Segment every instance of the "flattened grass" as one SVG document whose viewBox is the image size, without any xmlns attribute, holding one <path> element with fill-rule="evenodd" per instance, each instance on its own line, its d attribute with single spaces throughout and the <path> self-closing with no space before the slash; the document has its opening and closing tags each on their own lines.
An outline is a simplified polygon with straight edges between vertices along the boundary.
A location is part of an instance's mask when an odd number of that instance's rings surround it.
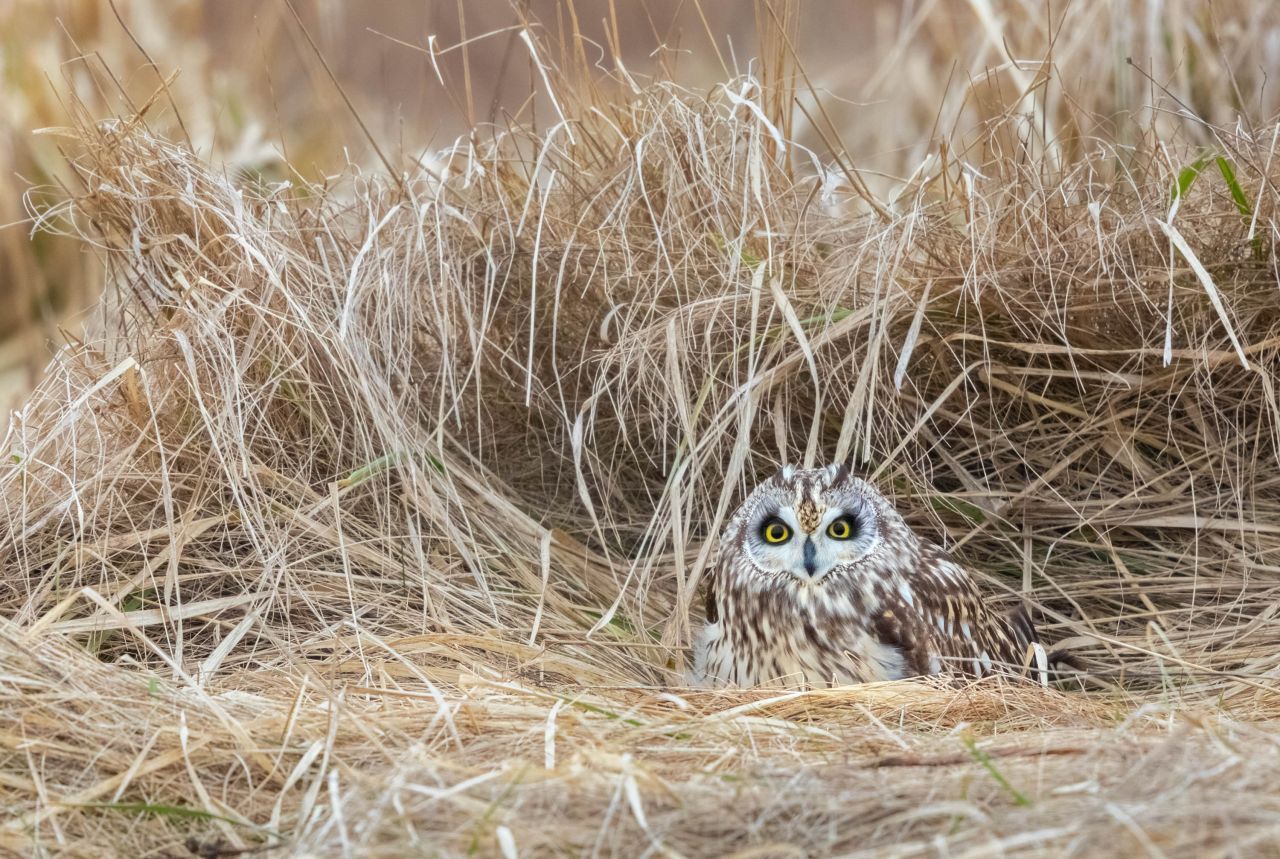
<svg viewBox="0 0 1280 859">
<path fill-rule="evenodd" d="M 55 210 L 102 252 L 108 275 L 106 328 L 58 361 L 12 425 L 0 477 L 0 725 L 5 849 L 173 851 L 187 844 L 359 855 L 592 852 L 681 854 L 887 851 L 900 854 L 1151 850 L 1274 849 L 1280 826 L 1274 782 L 1280 674 L 1277 356 L 1275 126 L 1195 124 L 1231 169 L 1183 181 L 1205 147 L 1181 126 L 1127 125 L 1130 144 L 1081 136 L 1016 147 L 1025 114 L 996 116 L 873 205 L 848 168 L 822 167 L 779 133 L 777 82 L 742 78 L 701 96 L 661 82 L 605 99 L 546 65 L 563 125 L 475 136 L 401 182 L 354 174 L 326 189 L 240 183 L 190 151 L 127 121 L 81 122 L 64 139 L 84 188 Z M 1037 605 L 1047 635 L 1090 663 L 1088 691 L 926 681 L 798 692 L 686 690 L 681 682 L 700 575 L 714 559 L 714 536 L 744 489 L 781 461 L 855 460 L 913 520 L 975 570 L 995 599 L 1020 592 Z"/>
</svg>

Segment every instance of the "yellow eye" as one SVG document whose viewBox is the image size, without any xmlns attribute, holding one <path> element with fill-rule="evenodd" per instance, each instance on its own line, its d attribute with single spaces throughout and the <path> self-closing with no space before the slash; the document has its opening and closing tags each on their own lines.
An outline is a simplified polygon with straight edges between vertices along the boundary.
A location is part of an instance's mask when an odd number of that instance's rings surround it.
<svg viewBox="0 0 1280 859">
<path fill-rule="evenodd" d="M 772 544 L 780 544 L 785 542 L 790 538 L 791 534 L 789 527 L 779 519 L 774 518 L 767 521 L 761 529 L 761 534 L 766 542 Z"/>
<path fill-rule="evenodd" d="M 833 521 L 828 527 L 828 535 L 833 538 L 839 540 L 845 540 L 850 539 L 853 535 L 853 528 L 850 520 L 846 517 L 842 517 Z"/>
</svg>

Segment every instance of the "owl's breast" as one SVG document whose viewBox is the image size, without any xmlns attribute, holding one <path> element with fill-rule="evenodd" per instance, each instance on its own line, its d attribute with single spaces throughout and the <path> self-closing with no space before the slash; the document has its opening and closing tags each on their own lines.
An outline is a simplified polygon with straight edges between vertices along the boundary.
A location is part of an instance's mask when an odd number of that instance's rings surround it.
<svg viewBox="0 0 1280 859">
<path fill-rule="evenodd" d="M 907 675 L 906 660 L 898 647 L 880 641 L 868 623 L 867 607 L 857 596 L 825 588 L 799 588 L 782 599 L 757 599 L 746 603 L 729 597 L 721 608 L 717 621 L 706 626 L 695 645 L 694 679 L 701 684 L 719 686 L 822 687 L 902 678 Z"/>
</svg>

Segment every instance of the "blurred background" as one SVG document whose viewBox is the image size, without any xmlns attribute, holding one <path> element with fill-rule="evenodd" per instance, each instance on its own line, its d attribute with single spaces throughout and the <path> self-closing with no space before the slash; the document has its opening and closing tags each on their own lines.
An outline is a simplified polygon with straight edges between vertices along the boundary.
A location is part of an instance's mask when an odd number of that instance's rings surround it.
<svg viewBox="0 0 1280 859">
<path fill-rule="evenodd" d="M 519 123 L 545 127 L 554 114 L 522 30 L 537 31 L 550 55 L 538 59 L 561 68 L 576 56 L 605 88 L 619 94 L 665 79 L 698 93 L 748 72 L 796 91 L 783 128 L 825 162 L 840 150 L 887 205 L 932 158 L 982 159 L 967 148 L 989 121 L 1011 113 L 1025 117 L 1025 133 L 1007 145 L 1058 150 L 1065 170 L 1073 150 L 1112 145 L 1118 153 L 1148 143 L 1144 129 L 1208 142 L 1205 123 L 1260 122 L 1274 115 L 1280 54 L 1280 4 L 1234 0 L 1206 3 L 1183 0 L 861 0 L 849 3 L 716 0 L 533 0 L 469 3 L 459 0 L 387 0 L 364 4 L 322 0 L 0 0 L 0 410 L 17 407 L 59 345 L 79 337 L 99 289 L 100 267 L 92 249 L 78 240 L 33 230 L 31 202 L 76 192 L 58 136 L 38 130 L 68 124 L 74 110 L 96 118 L 142 114 L 151 132 L 188 142 L 199 154 L 261 181 L 319 180 L 346 170 L 401 170 L 469 133 L 488 134 Z"/>
</svg>

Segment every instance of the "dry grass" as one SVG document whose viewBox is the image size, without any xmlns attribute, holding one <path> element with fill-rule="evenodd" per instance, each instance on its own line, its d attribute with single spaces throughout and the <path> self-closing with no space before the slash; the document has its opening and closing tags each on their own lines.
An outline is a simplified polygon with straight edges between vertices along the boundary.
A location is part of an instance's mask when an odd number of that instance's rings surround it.
<svg viewBox="0 0 1280 859">
<path fill-rule="evenodd" d="M 144 0 L 120 4 L 120 19 L 107 0 L 76 0 L 51 4 L 36 0 L 13 0 L 0 8 L 0 83 L 5 91 L 0 117 L 0 408 L 7 414 L 40 377 L 64 329 L 77 330 L 97 297 L 104 278 L 94 254 L 86 254 L 78 239 L 33 228 L 32 207 L 23 202 L 31 185 L 62 189 L 72 180 L 55 137 L 33 135 L 35 129 L 66 124 L 68 100 L 75 99 L 99 115 L 143 113 L 151 131 L 184 140 L 204 153 L 215 151 L 230 168 L 269 171 L 285 167 L 274 146 L 264 141 L 264 127 L 256 118 L 271 115 L 265 93 L 227 76 L 206 47 L 190 38 L 199 25 L 199 4 L 167 4 Z M 156 109 L 153 96 L 167 74 L 172 75 L 165 107 L 182 104 L 182 111 Z M 302 165 L 315 148 L 296 138 L 293 145 Z M 262 44 L 245 41 L 241 62 Z M 140 54 L 135 37 L 150 46 L 151 55 Z"/>
<path fill-rule="evenodd" d="M 1209 37 L 1197 50 L 1196 97 L 1233 99 L 1242 119 L 1214 123 L 1155 88 L 1150 112 L 1126 117 L 1105 84 L 1082 89 L 1054 69 L 1087 63 L 1115 46 L 1071 31 L 1050 63 L 1008 67 L 966 90 L 952 124 L 898 179 L 856 173 L 857 149 L 813 157 L 782 133 L 794 97 L 782 30 L 758 78 L 737 78 L 703 96 L 661 81 L 641 88 L 595 78 L 584 55 L 536 42 L 551 123 L 480 131 L 399 182 L 356 171 L 323 186 L 246 181 L 133 121 L 76 119 L 60 136 L 80 184 L 39 216 L 92 246 L 108 272 L 101 331 L 64 353 L 12 423 L 0 478 L 0 804 L 0 846 L 19 852 L 167 855 L 263 845 L 306 855 L 617 853 L 780 855 L 835 852 L 1255 854 L 1280 851 L 1280 807 L 1272 785 L 1280 751 L 1278 400 L 1276 127 Z M 788 694 L 699 692 L 680 687 L 699 575 L 713 559 L 714 535 L 744 488 L 783 461 L 856 460 L 923 531 L 944 541 L 998 593 L 1024 593 L 1039 606 L 1046 631 L 1094 667 L 1088 690 L 915 682 Z M 1214 8 L 1232 26 L 1172 3 L 1160 9 L 1249 39 L 1250 6 Z M 817 115 L 795 137 L 834 137 Z"/>
</svg>

